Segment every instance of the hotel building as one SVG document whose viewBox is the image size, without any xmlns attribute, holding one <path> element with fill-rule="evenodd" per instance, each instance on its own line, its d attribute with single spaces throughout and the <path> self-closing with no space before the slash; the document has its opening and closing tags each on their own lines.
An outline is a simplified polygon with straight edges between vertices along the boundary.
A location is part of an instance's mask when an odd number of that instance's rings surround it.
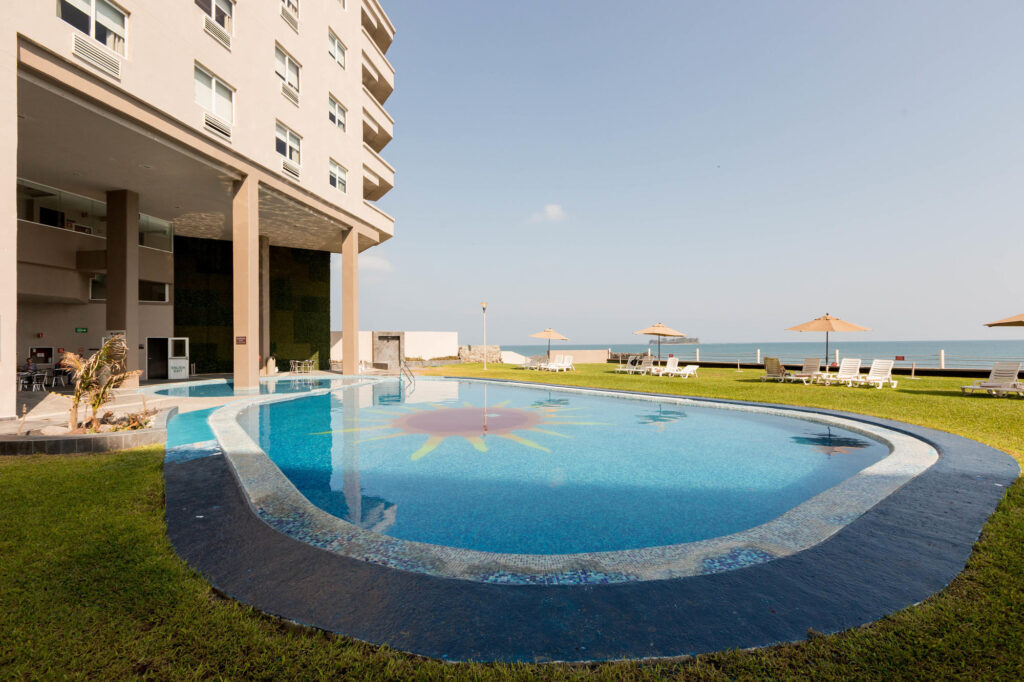
<svg viewBox="0 0 1024 682">
<path fill-rule="evenodd" d="M 330 253 L 342 254 L 343 330 L 358 330 L 358 253 L 392 237 L 394 220 L 373 204 L 394 186 L 394 170 L 379 154 L 392 138 L 394 122 L 383 107 L 393 88 L 395 72 L 385 56 L 395 31 L 378 0 L 51 0 L 47 2 L 5 2 L 0 10 L 0 188 L 0 298 L 0 418 L 15 416 L 16 369 L 29 357 L 45 367 L 59 361 L 61 351 L 92 352 L 110 332 L 126 333 L 129 365 L 153 379 L 168 375 L 168 357 L 185 355 L 198 372 L 233 371 L 236 388 L 254 388 L 265 359 L 330 359 L 329 297 Z M 343 356 L 346 370 L 357 363 L 359 334 L 345 334 Z"/>
</svg>

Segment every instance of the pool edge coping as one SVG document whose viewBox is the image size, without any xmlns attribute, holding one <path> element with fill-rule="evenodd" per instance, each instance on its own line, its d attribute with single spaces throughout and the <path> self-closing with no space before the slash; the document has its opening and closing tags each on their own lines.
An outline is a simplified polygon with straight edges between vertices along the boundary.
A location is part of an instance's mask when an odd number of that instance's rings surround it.
<svg viewBox="0 0 1024 682">
<path fill-rule="evenodd" d="M 508 384 L 549 390 L 769 414 L 834 425 L 888 444 L 892 451 L 886 457 L 766 523 L 733 534 L 705 540 L 631 550 L 553 555 L 492 553 L 398 539 L 362 529 L 319 508 L 306 499 L 238 423 L 242 412 L 252 406 L 353 389 L 366 384 L 398 379 L 378 379 L 339 388 L 326 388 L 298 394 L 255 394 L 214 410 L 209 423 L 252 512 L 272 529 L 334 554 L 383 566 L 445 578 L 492 584 L 602 584 L 673 579 L 729 571 L 788 557 L 821 544 L 935 464 L 940 459 L 935 444 L 912 434 L 871 422 L 790 406 L 755 404 L 736 401 L 469 377 L 444 377 L 449 380 Z"/>
</svg>

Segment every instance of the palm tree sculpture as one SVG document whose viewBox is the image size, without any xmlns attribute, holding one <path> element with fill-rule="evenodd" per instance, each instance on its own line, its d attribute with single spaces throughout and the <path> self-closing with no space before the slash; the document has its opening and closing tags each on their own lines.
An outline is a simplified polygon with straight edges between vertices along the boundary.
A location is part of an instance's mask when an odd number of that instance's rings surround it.
<svg viewBox="0 0 1024 682">
<path fill-rule="evenodd" d="M 74 384 L 74 390 L 69 416 L 69 427 L 72 431 L 78 427 L 78 417 L 79 405 L 84 399 L 92 412 L 90 423 L 92 429 L 98 429 L 100 422 L 98 414 L 103 405 L 110 401 L 113 391 L 131 377 L 140 374 L 139 370 L 125 371 L 125 360 L 127 353 L 127 346 L 123 336 L 118 334 L 108 339 L 99 350 L 87 359 L 75 353 L 66 353 L 60 364 L 72 372 Z"/>
</svg>

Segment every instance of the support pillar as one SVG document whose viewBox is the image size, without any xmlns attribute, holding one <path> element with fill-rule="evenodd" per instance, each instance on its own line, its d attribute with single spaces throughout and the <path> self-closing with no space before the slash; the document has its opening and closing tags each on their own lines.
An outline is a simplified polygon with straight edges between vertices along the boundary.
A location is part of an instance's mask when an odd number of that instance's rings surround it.
<svg viewBox="0 0 1024 682">
<path fill-rule="evenodd" d="M 359 371 L 359 332 L 358 309 L 358 246 L 359 234 L 355 228 L 351 228 L 342 239 L 342 351 L 343 373 L 356 375 Z"/>
<path fill-rule="evenodd" d="M 141 369 L 139 353 L 140 338 L 139 331 L 139 194 L 128 190 L 107 191 L 107 273 L 106 330 L 111 331 L 124 330 L 127 353 L 125 365 L 127 370 Z"/>
<path fill-rule="evenodd" d="M 233 271 L 232 278 L 233 310 L 233 375 L 235 391 L 253 390 L 258 388 L 258 363 L 260 327 L 259 320 L 259 251 L 258 182 L 256 178 L 249 176 L 235 184 L 231 214 Z"/>
<path fill-rule="evenodd" d="M 269 308 L 270 302 L 269 297 L 270 275 L 269 252 L 270 244 L 268 236 L 260 235 L 258 239 L 259 257 L 259 345 L 260 367 L 261 373 L 266 374 L 266 366 L 271 353 L 270 342 L 270 315 Z"/>
<path fill-rule="evenodd" d="M 17 219 L 16 194 L 18 130 L 17 107 L 17 38 L 12 22 L 0 22 L 0 419 L 15 417 L 17 400 L 16 372 L 18 361 L 16 341 L 17 309 Z"/>
</svg>

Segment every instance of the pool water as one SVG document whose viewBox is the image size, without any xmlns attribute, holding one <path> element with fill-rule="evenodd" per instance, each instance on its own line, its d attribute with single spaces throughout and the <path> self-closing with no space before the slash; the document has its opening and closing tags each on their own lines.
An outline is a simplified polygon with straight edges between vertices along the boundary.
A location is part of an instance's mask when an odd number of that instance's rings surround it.
<svg viewBox="0 0 1024 682">
<path fill-rule="evenodd" d="M 409 393 L 396 380 L 348 388 L 326 394 L 254 406 L 243 412 L 238 420 L 288 478 L 315 505 L 362 528 L 405 540 L 499 553 L 552 554 L 626 550 L 688 542 L 731 534 L 765 523 L 889 455 L 888 446 L 859 433 L 807 420 L 728 409 L 465 381 L 420 379 Z"/>
<path fill-rule="evenodd" d="M 259 383 L 259 394 L 278 394 L 306 392 L 311 390 L 327 388 L 338 388 L 356 383 L 358 379 L 351 377 L 345 378 L 291 378 Z M 235 395 L 233 381 L 212 381 L 208 383 L 193 383 L 166 387 L 157 389 L 153 392 L 157 394 L 179 397 L 230 397 Z"/>
</svg>

